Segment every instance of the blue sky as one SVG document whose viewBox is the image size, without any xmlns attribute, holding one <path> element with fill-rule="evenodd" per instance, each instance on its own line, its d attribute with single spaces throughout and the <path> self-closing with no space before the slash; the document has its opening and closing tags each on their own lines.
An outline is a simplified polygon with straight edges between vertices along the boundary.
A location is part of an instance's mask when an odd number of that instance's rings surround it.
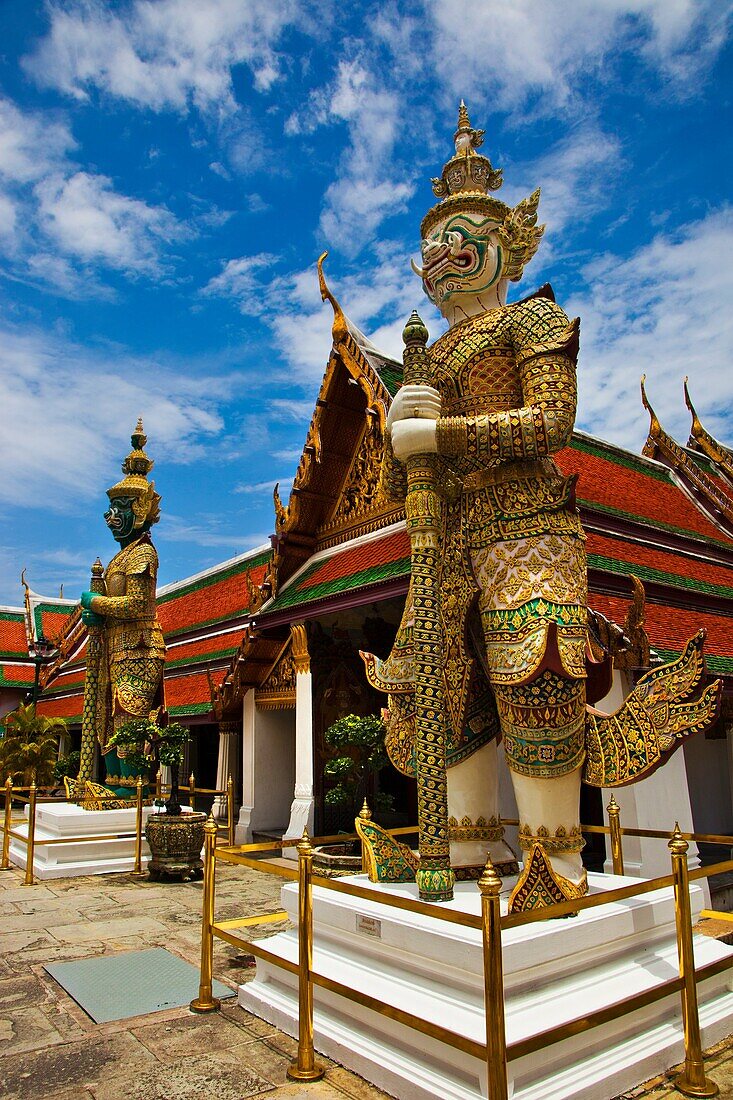
<svg viewBox="0 0 733 1100">
<path fill-rule="evenodd" d="M 637 394 L 640 373 L 664 424 L 684 443 L 689 424 L 681 393 L 685 373 L 705 425 L 730 442 L 733 218 L 731 214 L 731 3 L 725 0 L 424 0 L 397 4 L 235 0 L 130 0 L 126 2 L 2 0 L 0 10 L 0 603 L 19 604 L 21 567 L 37 592 L 74 594 L 86 585 L 93 558 L 108 560 L 115 548 L 100 516 L 138 415 L 143 414 L 164 513 L 155 535 L 161 558 L 160 583 L 179 579 L 265 541 L 273 528 L 272 484 L 292 479 L 330 346 L 331 307 L 320 303 L 314 261 L 328 248 L 327 275 L 346 312 L 386 350 L 398 355 L 403 321 L 416 306 L 436 336 L 443 326 L 408 267 L 419 251 L 419 220 L 434 200 L 429 184 L 450 154 L 458 100 L 464 96 L 474 125 L 487 129 L 484 150 L 505 173 L 501 197 L 512 203 L 541 185 L 545 239 L 514 297 L 550 279 L 566 311 L 582 316 L 578 427 L 639 452 L 648 423 Z"/>
</svg>

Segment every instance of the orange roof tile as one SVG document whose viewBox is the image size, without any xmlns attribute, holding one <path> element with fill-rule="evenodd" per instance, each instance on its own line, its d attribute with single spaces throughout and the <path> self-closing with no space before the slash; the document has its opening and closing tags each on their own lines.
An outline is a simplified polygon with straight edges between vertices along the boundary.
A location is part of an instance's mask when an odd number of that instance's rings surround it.
<svg viewBox="0 0 733 1100">
<path fill-rule="evenodd" d="M 666 469 L 653 465 L 634 455 L 605 446 L 599 441 L 574 437 L 572 444 L 555 456 L 563 474 L 579 474 L 577 491 L 578 499 L 591 505 L 601 505 L 631 518 L 637 518 L 688 533 L 706 536 L 718 542 L 730 542 L 722 531 L 707 518 L 687 495 L 674 485 Z"/>
<path fill-rule="evenodd" d="M 158 615 L 164 634 L 168 636 L 186 631 L 208 623 L 246 614 L 250 606 L 244 577 L 248 572 L 255 588 L 264 581 L 265 565 L 260 556 L 253 567 L 239 567 L 212 579 L 206 583 L 201 583 L 161 597 L 158 601 Z"/>
</svg>

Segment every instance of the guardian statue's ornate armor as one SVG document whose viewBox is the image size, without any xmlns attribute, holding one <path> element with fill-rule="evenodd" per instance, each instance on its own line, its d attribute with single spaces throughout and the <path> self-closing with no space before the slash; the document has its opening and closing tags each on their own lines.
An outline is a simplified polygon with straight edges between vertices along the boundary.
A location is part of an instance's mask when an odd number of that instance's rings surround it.
<svg viewBox="0 0 733 1100">
<path fill-rule="evenodd" d="M 165 645 L 156 610 L 156 588 L 158 556 L 149 534 L 150 527 L 159 520 L 160 497 L 146 477 L 154 465 L 143 450 L 147 441 L 141 420 L 131 438 L 133 448 L 123 464 L 124 478 L 107 491 L 111 504 L 104 518 L 121 548 L 103 572 L 100 565 L 91 590 L 82 594 L 83 617 L 89 628 L 89 652 L 85 685 L 81 779 L 90 779 L 84 772 L 92 768 L 89 756 L 96 738 L 105 756 L 109 785 L 119 794 L 129 793 L 135 781 L 125 763 L 113 749 L 105 754 L 105 746 L 113 731 L 132 719 L 145 718 L 163 705 L 162 685 Z"/>
<path fill-rule="evenodd" d="M 449 330 L 426 350 L 427 332 L 414 314 L 405 331 L 405 382 L 390 408 L 382 481 L 391 499 L 406 499 L 413 560 L 411 587 L 393 651 L 385 661 L 363 654 L 371 683 L 389 695 L 387 745 L 393 763 L 420 783 L 421 832 L 431 835 L 431 866 L 440 867 L 441 820 L 446 820 L 451 861 L 434 896 L 449 896 L 450 876 L 478 877 L 488 853 L 503 874 L 517 873 L 517 863 L 504 841 L 498 810 L 496 739 L 502 738 L 519 810 L 519 842 L 526 858 L 509 904 L 516 910 L 579 896 L 588 890 L 580 853 L 579 796 L 581 777 L 598 786 L 620 785 L 649 774 L 688 733 L 704 728 L 715 715 L 720 685 L 712 685 L 690 702 L 704 674 L 700 638 L 693 640 L 681 661 L 651 672 L 613 717 L 586 708 L 586 661 L 589 657 L 585 539 L 575 501 L 575 479 L 563 477 L 551 456 L 570 442 L 575 418 L 579 321 L 570 321 L 547 288 L 507 306 L 507 281 L 517 280 L 538 247 L 544 228 L 536 226 L 539 190 L 512 209 L 488 193 L 501 186 L 501 173 L 476 151 L 483 139 L 461 103 L 454 155 L 433 185 L 440 200 L 422 220 L 422 278 L 425 292 L 449 322 Z M 400 865 L 374 826 L 362 824 L 382 854 L 371 853 L 371 868 Z M 422 670 L 439 662 L 441 680 L 425 695 Z M 438 609 L 433 641 L 415 625 Z M 432 538 L 438 550 L 428 570 L 423 559 Z M 415 861 L 405 854 L 403 874 L 415 877 Z M 419 385 L 406 377 L 419 360 Z M 420 742 L 428 713 L 434 729 Z M 448 771 L 441 784 L 437 762 L 442 758 Z"/>
</svg>

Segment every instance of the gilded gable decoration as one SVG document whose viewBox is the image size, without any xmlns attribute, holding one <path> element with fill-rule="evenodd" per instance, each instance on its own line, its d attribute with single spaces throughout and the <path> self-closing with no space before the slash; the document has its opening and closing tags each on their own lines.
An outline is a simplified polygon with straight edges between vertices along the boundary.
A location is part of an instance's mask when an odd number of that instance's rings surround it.
<svg viewBox="0 0 733 1100">
<path fill-rule="evenodd" d="M 293 651 L 293 637 L 292 634 L 281 650 L 274 664 L 261 685 L 255 692 L 257 706 L 263 709 L 287 709 L 295 707 L 295 690 L 296 662 Z"/>
</svg>

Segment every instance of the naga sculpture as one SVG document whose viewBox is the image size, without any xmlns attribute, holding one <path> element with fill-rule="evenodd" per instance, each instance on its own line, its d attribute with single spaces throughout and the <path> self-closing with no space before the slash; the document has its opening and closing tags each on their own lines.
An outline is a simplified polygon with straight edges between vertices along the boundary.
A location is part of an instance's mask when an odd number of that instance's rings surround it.
<svg viewBox="0 0 733 1100">
<path fill-rule="evenodd" d="M 509 901 L 512 912 L 586 894 L 579 812 L 580 779 L 597 786 L 621 785 L 647 776 L 690 734 L 707 727 L 717 714 L 720 682 L 703 687 L 702 631 L 678 661 L 647 672 L 615 715 L 603 715 L 586 705 L 586 661 L 593 654 L 588 623 L 585 538 L 575 501 L 575 477 L 564 478 L 551 456 L 570 442 L 575 416 L 579 320 L 569 321 L 548 287 L 507 306 L 507 282 L 519 280 L 538 247 L 545 227 L 537 225 L 539 190 L 512 208 L 493 196 L 503 177 L 477 150 L 483 140 L 461 102 L 454 155 L 432 187 L 439 200 L 422 220 L 422 268 L 413 267 L 450 328 L 428 350 L 427 331 L 414 313 L 405 329 L 405 380 L 391 405 L 381 478 L 390 499 L 405 500 L 412 555 L 411 587 L 392 654 L 384 661 L 363 653 L 370 683 L 389 695 L 387 748 L 395 767 L 418 778 L 420 860 L 367 821 L 356 822 L 368 845 L 372 878 L 417 880 L 422 898 L 437 900 L 451 896 L 453 877 L 478 877 L 488 853 L 501 874 L 518 873 L 516 859 L 504 841 L 498 806 L 497 739 L 502 738 L 519 810 L 523 867 Z"/>
<path fill-rule="evenodd" d="M 104 570 L 99 560 L 92 568 L 92 589 L 81 594 L 82 616 L 89 632 L 82 726 L 81 764 L 76 789 L 77 798 L 82 797 L 92 776 L 95 741 L 105 756 L 108 786 L 119 796 L 130 795 L 136 781 L 124 759 L 114 748 L 105 749 L 112 732 L 133 719 L 145 718 L 163 706 L 164 639 L 157 617 L 155 600 L 158 557 L 148 531 L 159 519 L 160 497 L 147 477 L 154 464 L 144 451 L 147 439 L 140 419 L 131 438 L 132 449 L 121 467 L 125 477 L 107 491 L 110 503 L 104 519 L 120 548 Z"/>
</svg>

